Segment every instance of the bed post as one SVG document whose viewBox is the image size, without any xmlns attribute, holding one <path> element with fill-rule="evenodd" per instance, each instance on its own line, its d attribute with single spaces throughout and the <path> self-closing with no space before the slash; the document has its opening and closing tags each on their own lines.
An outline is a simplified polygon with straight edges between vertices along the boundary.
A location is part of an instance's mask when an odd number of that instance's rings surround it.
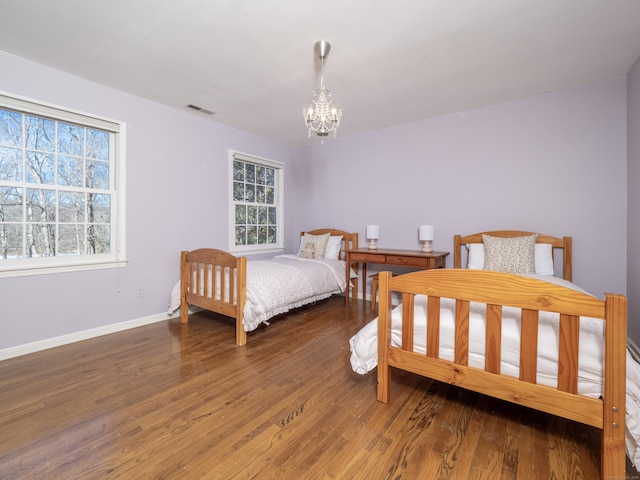
<svg viewBox="0 0 640 480">
<path fill-rule="evenodd" d="M 236 276 L 236 284 L 235 286 L 237 294 L 236 310 L 236 345 L 243 346 L 247 344 L 247 333 L 244 329 L 243 319 L 245 302 L 246 302 L 246 257 L 240 257 L 237 259 Z M 234 286 L 230 286 L 230 288 L 234 288 Z"/>
<path fill-rule="evenodd" d="M 625 434 L 626 370 L 627 307 L 627 299 L 624 295 L 606 293 L 605 302 L 605 354 L 604 377 L 602 449 L 601 471 L 603 479 L 624 479 L 626 474 Z"/>
<path fill-rule="evenodd" d="M 454 238 L 454 268 L 461 268 L 461 236 L 459 235 L 455 235 Z"/>
<path fill-rule="evenodd" d="M 388 403 L 390 399 L 390 392 L 391 372 L 388 362 L 388 358 L 390 338 L 391 312 L 392 308 L 391 301 L 391 293 L 389 289 L 389 281 L 391 277 L 391 272 L 384 271 L 379 273 L 379 306 L 378 329 L 378 347 L 377 398 L 379 402 Z"/>
<path fill-rule="evenodd" d="M 572 281 L 572 237 L 568 236 L 563 236 L 563 278 L 568 281 Z"/>
<path fill-rule="evenodd" d="M 183 250 L 181 253 L 181 273 L 180 300 L 180 323 L 188 323 L 188 309 L 189 307 L 186 300 L 186 294 L 188 290 L 188 283 L 189 279 L 187 258 L 188 252 Z"/>
</svg>

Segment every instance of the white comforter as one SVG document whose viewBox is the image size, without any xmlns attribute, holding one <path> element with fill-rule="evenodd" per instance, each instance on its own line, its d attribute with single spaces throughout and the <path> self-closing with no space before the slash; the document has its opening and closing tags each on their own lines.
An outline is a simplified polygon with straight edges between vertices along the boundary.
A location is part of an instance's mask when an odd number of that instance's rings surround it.
<svg viewBox="0 0 640 480">
<path fill-rule="evenodd" d="M 251 331 L 274 316 L 288 311 L 292 309 L 330 296 L 345 290 L 345 261 L 329 259 L 309 259 L 291 255 L 281 255 L 269 260 L 247 260 L 247 293 L 244 311 L 244 331 Z M 172 290 L 168 312 L 172 313 L 180 307 L 180 283 L 178 282 Z"/>
<path fill-rule="evenodd" d="M 587 318 L 581 318 L 578 392 L 596 398 L 602 395 L 603 354 L 602 341 L 603 321 Z M 556 387 L 558 344 L 558 315 L 542 311 L 539 317 L 538 364 L 537 383 Z M 635 465 L 640 465 L 640 367 L 627 352 L 626 433 L 627 453 Z M 377 339 L 378 319 L 375 318 L 350 339 L 351 367 L 356 373 L 364 374 L 377 367 Z M 501 369 L 502 374 L 519 377 L 519 309 L 503 307 L 503 319 Z M 484 319 L 485 305 L 471 303 L 470 308 L 469 331 L 469 366 L 484 369 L 485 324 Z M 452 299 L 441 299 L 440 358 L 453 360 L 455 303 Z M 415 304 L 414 351 L 425 354 L 426 324 L 426 296 L 416 296 Z M 394 346 L 401 346 L 402 304 L 393 309 L 391 340 Z M 558 278 L 534 276 L 538 278 L 579 290 L 575 285 Z"/>
</svg>

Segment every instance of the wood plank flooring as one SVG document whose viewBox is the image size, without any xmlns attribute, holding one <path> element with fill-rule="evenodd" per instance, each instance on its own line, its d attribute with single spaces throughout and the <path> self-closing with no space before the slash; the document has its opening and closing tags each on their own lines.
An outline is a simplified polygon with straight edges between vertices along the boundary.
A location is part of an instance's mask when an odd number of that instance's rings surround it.
<svg viewBox="0 0 640 480">
<path fill-rule="evenodd" d="M 172 320 L 0 362 L 0 479 L 506 479 L 599 479 L 599 434 L 598 430 L 395 370 L 390 404 L 377 403 L 375 373 L 360 377 L 350 369 L 348 339 L 372 317 L 368 303 L 354 302 L 346 309 L 343 297 L 335 297 L 278 318 L 272 325 L 250 334 L 247 347 L 235 347 L 232 321 L 205 311 L 191 316 L 188 326 Z M 628 478 L 640 478 L 630 466 Z"/>
</svg>

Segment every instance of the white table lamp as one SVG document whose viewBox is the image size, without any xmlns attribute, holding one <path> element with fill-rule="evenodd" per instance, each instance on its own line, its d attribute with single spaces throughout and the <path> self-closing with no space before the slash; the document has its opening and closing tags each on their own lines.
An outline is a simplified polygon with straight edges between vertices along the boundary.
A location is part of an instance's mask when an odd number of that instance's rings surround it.
<svg viewBox="0 0 640 480">
<path fill-rule="evenodd" d="M 368 249 L 373 250 L 377 249 L 377 240 L 379 237 L 379 225 L 367 225 L 366 230 L 366 237 L 369 241 Z"/>
<path fill-rule="evenodd" d="M 422 252 L 427 253 L 432 253 L 432 247 L 431 245 L 434 238 L 434 225 L 419 225 L 419 240 L 424 242 L 423 249 L 422 247 Z"/>
</svg>

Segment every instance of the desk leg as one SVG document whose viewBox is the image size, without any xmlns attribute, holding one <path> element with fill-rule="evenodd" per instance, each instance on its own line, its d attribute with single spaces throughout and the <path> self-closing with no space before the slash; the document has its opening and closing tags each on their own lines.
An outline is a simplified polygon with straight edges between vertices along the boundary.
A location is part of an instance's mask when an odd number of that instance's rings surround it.
<svg viewBox="0 0 640 480">
<path fill-rule="evenodd" d="M 351 282 L 351 267 L 349 255 L 347 254 L 345 258 L 346 268 L 345 276 L 346 280 L 345 295 L 345 304 L 348 308 L 349 304 L 349 297 L 352 293 Z"/>
<path fill-rule="evenodd" d="M 367 278 L 366 267 L 367 263 L 363 261 L 362 268 L 362 300 L 366 302 L 366 290 Z"/>
<path fill-rule="evenodd" d="M 347 281 L 345 293 L 345 304 L 348 308 L 350 301 L 350 294 L 353 301 L 357 300 L 358 296 L 358 283 L 360 279 L 359 276 L 359 263 L 352 264 L 348 254 L 346 257 L 346 281 Z M 352 268 L 357 276 L 353 280 L 353 287 L 351 287 L 351 272 Z"/>
</svg>

